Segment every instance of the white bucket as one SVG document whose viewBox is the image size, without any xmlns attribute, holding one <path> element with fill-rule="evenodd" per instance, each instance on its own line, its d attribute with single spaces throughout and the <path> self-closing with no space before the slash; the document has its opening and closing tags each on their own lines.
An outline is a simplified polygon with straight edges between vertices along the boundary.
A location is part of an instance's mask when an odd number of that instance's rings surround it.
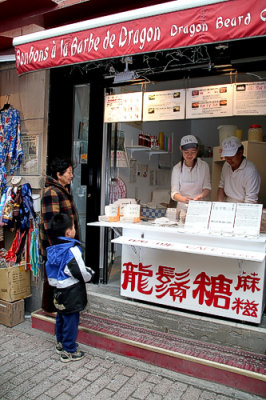
<svg viewBox="0 0 266 400">
<path fill-rule="evenodd" d="M 221 146 L 223 141 L 226 137 L 235 136 L 235 131 L 237 128 L 237 126 L 235 125 L 221 125 L 216 128 L 219 130 L 219 142 Z"/>
</svg>

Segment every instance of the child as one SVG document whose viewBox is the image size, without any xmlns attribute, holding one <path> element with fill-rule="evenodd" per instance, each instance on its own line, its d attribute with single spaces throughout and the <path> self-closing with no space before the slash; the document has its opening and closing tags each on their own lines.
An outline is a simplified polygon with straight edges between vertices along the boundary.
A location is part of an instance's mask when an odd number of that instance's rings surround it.
<svg viewBox="0 0 266 400">
<path fill-rule="evenodd" d="M 89 282 L 94 274 L 93 270 L 85 266 L 82 256 L 81 250 L 79 246 L 80 242 L 75 239 L 75 228 L 72 218 L 66 214 L 56 214 L 51 221 L 51 229 L 53 233 L 52 241 L 53 245 L 47 248 L 47 257 L 46 270 L 49 284 L 54 287 L 54 304 L 57 310 L 56 323 L 56 336 L 57 342 L 56 347 L 56 351 L 59 355 L 62 362 L 78 361 L 84 357 L 84 352 L 77 350 L 76 338 L 77 338 L 80 313 L 86 307 L 87 301 L 87 295 L 85 282 Z"/>
</svg>

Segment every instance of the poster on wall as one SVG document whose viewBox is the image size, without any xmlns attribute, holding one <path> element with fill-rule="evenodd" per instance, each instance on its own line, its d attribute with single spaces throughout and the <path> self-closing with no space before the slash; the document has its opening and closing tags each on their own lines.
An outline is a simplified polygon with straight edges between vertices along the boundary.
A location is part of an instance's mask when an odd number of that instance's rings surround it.
<svg viewBox="0 0 266 400">
<path fill-rule="evenodd" d="M 21 135 L 21 139 L 23 152 L 24 153 L 22 163 L 20 169 L 20 174 L 23 175 L 39 175 L 40 173 L 40 162 L 37 160 L 40 160 L 39 153 L 39 140 L 40 136 L 36 135 Z"/>
<path fill-rule="evenodd" d="M 192 88 L 186 90 L 186 119 L 199 118 L 206 118 L 232 116 L 233 114 L 233 86 L 229 84 L 227 85 L 208 86 L 204 87 Z"/>
<path fill-rule="evenodd" d="M 111 95 L 106 95 L 105 99 L 104 123 L 118 122 L 122 122 L 141 121 L 142 117 L 142 92 L 136 92 L 134 93 L 127 93 Z"/>
<path fill-rule="evenodd" d="M 143 121 L 173 120 L 184 119 L 185 117 L 185 90 L 179 89 L 174 90 L 168 90 L 162 91 L 148 92 L 144 93 L 143 104 Z"/>
<path fill-rule="evenodd" d="M 234 115 L 266 115 L 266 81 L 262 82 L 251 82 L 237 83 L 233 85 L 234 90 L 233 103 L 233 111 Z"/>
</svg>

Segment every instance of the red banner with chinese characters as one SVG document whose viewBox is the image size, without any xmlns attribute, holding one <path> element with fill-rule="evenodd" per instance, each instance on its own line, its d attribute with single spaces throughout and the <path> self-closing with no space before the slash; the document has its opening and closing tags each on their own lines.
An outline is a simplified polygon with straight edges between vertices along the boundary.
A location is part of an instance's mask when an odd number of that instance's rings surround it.
<svg viewBox="0 0 266 400">
<path fill-rule="evenodd" d="M 208 5 L 144 18 L 81 31 L 19 45 L 15 47 L 16 61 L 18 74 L 36 70 L 116 57 L 204 44 L 266 35 L 266 5 L 264 0 L 252 0 L 248 1 L 238 0 L 232 0 L 227 2 Z"/>
</svg>

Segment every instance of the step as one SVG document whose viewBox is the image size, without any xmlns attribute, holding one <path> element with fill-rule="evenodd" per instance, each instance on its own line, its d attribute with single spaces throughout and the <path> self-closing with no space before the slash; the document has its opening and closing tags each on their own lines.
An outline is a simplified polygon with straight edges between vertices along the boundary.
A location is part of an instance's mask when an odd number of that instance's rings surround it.
<svg viewBox="0 0 266 400">
<path fill-rule="evenodd" d="M 78 342 L 140 360 L 187 375 L 226 385 L 251 393 L 262 396 L 266 396 L 266 355 L 254 353 L 231 347 L 208 343 L 146 328 L 108 318 L 93 315 L 86 311 L 81 314 L 78 337 Z M 32 327 L 54 334 L 55 328 L 55 317 L 48 316 L 41 310 L 32 313 Z"/>
<path fill-rule="evenodd" d="M 88 305 L 87 310 L 90 314 L 127 323 L 141 327 L 192 339 L 202 342 L 220 345 L 261 354 L 265 354 L 266 348 L 266 316 L 264 315 L 260 325 L 243 323 L 238 321 L 225 319 L 193 312 L 188 312 L 164 306 L 156 305 L 126 298 L 120 296 L 119 286 L 103 285 L 89 285 L 88 296 Z"/>
</svg>

